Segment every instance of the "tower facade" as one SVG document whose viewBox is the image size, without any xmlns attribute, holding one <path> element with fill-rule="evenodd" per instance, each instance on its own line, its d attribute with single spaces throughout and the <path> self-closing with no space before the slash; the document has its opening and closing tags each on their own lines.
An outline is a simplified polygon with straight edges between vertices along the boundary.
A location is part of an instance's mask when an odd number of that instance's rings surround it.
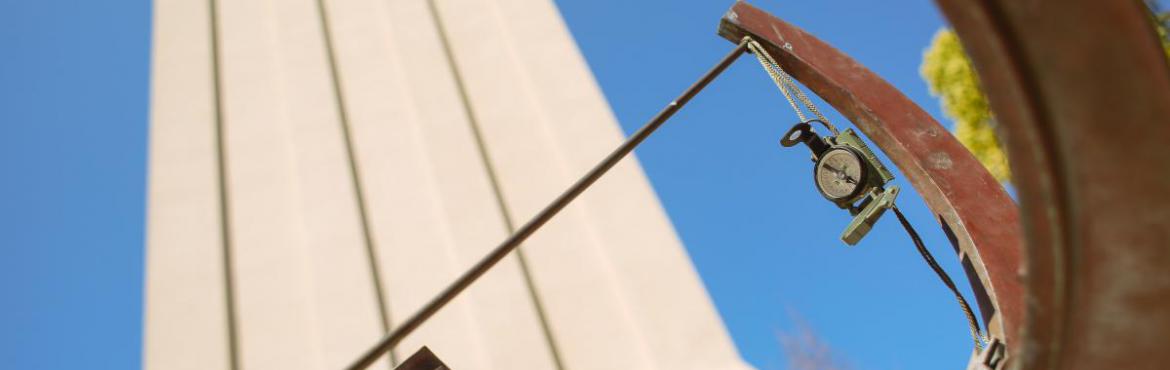
<svg viewBox="0 0 1170 370">
<path fill-rule="evenodd" d="M 149 369 L 332 369 L 346 365 L 495 246 L 622 140 L 623 134 L 551 0 L 155 0 L 144 365 Z M 378 368 L 390 366 L 425 344 L 454 369 L 728 369 L 745 368 L 636 159 L 627 158 L 565 211 L 406 340 Z"/>
</svg>

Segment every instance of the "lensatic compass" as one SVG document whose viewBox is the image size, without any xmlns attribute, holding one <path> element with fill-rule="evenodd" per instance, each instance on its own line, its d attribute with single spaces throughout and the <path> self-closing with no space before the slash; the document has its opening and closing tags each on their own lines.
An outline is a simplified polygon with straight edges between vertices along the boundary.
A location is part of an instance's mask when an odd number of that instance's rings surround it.
<svg viewBox="0 0 1170 370">
<path fill-rule="evenodd" d="M 851 128 L 841 132 L 824 116 L 812 101 L 761 45 L 749 37 L 745 37 L 744 42 L 776 85 L 801 122 L 792 127 L 781 139 L 781 146 L 790 147 L 803 142 L 812 152 L 814 183 L 818 192 L 842 209 L 848 210 L 854 217 L 840 237 L 849 246 L 858 243 L 869 231 L 886 209 L 892 208 L 899 189 L 896 185 L 886 189 L 885 185 L 893 179 L 891 172 L 884 166 L 876 155 Z M 825 127 L 832 135 L 822 137 L 813 130 L 811 123 L 817 123 Z M 805 109 L 817 118 L 811 119 L 806 118 Z"/>
<path fill-rule="evenodd" d="M 855 245 L 866 235 L 883 212 L 892 206 L 899 191 L 897 186 L 884 187 L 894 178 L 891 173 L 853 130 L 849 128 L 835 136 L 820 137 L 812 128 L 810 123 L 820 123 L 832 131 L 836 131 L 824 121 L 812 120 L 796 124 L 781 138 L 781 146 L 791 147 L 801 143 L 805 144 L 812 153 L 814 183 L 819 193 L 840 208 L 848 210 L 854 217 L 841 235 L 841 239 L 849 245 Z"/>
</svg>

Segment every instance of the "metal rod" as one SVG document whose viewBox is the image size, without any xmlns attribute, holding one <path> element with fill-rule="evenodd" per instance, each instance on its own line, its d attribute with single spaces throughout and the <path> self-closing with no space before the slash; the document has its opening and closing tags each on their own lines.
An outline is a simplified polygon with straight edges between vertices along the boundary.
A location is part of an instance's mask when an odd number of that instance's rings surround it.
<svg viewBox="0 0 1170 370">
<path fill-rule="evenodd" d="M 715 66 L 679 96 L 575 183 L 498 246 L 490 253 L 462 275 L 425 306 L 384 337 L 347 368 L 351 370 L 365 369 L 391 349 L 507 255 L 583 192 L 649 136 L 742 54 L 746 48 L 746 42 L 741 42 Z"/>
</svg>

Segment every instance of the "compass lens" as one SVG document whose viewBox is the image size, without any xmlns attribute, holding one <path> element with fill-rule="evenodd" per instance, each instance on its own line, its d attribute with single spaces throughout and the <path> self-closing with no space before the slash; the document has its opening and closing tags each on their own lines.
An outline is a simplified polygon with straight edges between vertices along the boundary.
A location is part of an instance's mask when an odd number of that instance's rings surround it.
<svg viewBox="0 0 1170 370">
<path fill-rule="evenodd" d="M 833 200 L 841 200 L 855 196 L 862 184 L 862 164 L 859 157 L 850 150 L 842 148 L 835 148 L 826 152 L 816 166 L 816 182 L 819 189 L 824 195 Z"/>
</svg>

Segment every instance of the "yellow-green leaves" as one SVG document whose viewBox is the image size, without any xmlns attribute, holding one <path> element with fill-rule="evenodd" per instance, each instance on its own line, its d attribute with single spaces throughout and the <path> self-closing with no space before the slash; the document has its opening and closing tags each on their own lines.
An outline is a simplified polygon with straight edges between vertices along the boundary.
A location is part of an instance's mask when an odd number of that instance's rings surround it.
<svg viewBox="0 0 1170 370">
<path fill-rule="evenodd" d="M 994 177 L 1001 181 L 1010 181 L 1010 172 L 1005 154 L 994 131 L 994 118 L 991 113 L 987 99 L 979 85 L 977 76 L 955 33 L 948 29 L 941 29 L 935 36 L 930 46 L 924 54 L 921 74 L 928 83 L 932 94 L 940 98 L 943 111 L 950 118 L 955 121 L 955 135 L 962 144 L 969 149 Z"/>
<path fill-rule="evenodd" d="M 1162 13 L 1156 15 L 1154 18 L 1154 22 L 1158 35 L 1162 42 L 1162 46 L 1168 58 L 1170 58 L 1170 37 L 1167 37 L 1167 29 L 1165 25 L 1168 19 L 1170 19 L 1170 13 Z"/>
</svg>

